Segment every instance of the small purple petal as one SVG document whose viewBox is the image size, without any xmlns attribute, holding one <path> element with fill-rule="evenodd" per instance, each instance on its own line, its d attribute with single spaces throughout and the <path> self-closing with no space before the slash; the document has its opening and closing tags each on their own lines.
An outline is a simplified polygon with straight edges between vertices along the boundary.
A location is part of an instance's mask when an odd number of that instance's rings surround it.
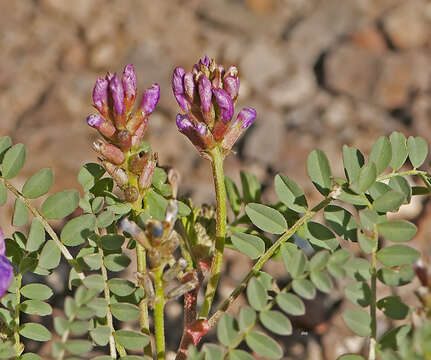
<svg viewBox="0 0 431 360">
<path fill-rule="evenodd" d="M 201 123 L 197 123 L 195 127 L 194 127 L 199 134 L 203 136 L 205 136 L 207 132 L 207 126 L 205 124 Z"/>
<path fill-rule="evenodd" d="M 221 120 L 225 123 L 229 122 L 232 118 L 234 110 L 232 99 L 228 93 L 225 90 L 221 89 L 215 89 L 215 87 L 212 91 L 216 100 L 217 104 L 219 105 L 220 111 Z"/>
<path fill-rule="evenodd" d="M 208 56 L 204 56 L 206 57 L 204 59 L 200 59 L 199 62 L 201 64 L 208 67 L 210 64 L 210 60 Z"/>
<path fill-rule="evenodd" d="M 184 74 L 183 81 L 184 91 L 190 102 L 192 102 L 194 98 L 195 88 L 194 76 L 193 75 L 191 72 L 187 72 Z"/>
<path fill-rule="evenodd" d="M 172 87 L 174 95 L 180 94 L 184 94 L 183 79 L 185 74 L 185 70 L 181 67 L 177 67 L 174 71 L 172 81 Z"/>
<path fill-rule="evenodd" d="M 133 64 L 128 64 L 130 65 L 125 66 L 122 76 L 122 83 L 124 90 L 125 95 L 127 99 L 133 98 L 136 96 L 137 88 L 137 82 L 136 75 Z"/>
<path fill-rule="evenodd" d="M 241 128 L 248 128 L 254 121 L 257 115 L 257 114 L 256 110 L 250 107 L 247 107 L 242 109 L 239 113 L 237 117 L 237 121 L 241 122 Z"/>
<path fill-rule="evenodd" d="M 104 108 L 108 103 L 108 84 L 109 84 L 108 80 L 102 78 L 98 78 L 95 84 L 93 91 L 93 102 L 96 108 L 101 112 L 103 112 Z"/>
<path fill-rule="evenodd" d="M 97 114 L 91 114 L 93 115 L 89 115 L 86 119 L 87 124 L 91 127 L 96 128 L 102 125 L 105 120 L 104 121 L 103 117 Z"/>
<path fill-rule="evenodd" d="M 151 114 L 154 110 L 159 100 L 160 96 L 160 86 L 156 83 L 154 83 L 152 87 L 149 88 L 144 92 L 142 100 L 141 109 L 145 115 L 147 115 Z"/>
<path fill-rule="evenodd" d="M 209 112 L 211 109 L 212 104 L 211 101 L 212 98 L 212 94 L 211 90 L 212 86 L 210 81 L 205 74 L 202 74 L 199 80 L 199 82 L 198 89 L 201 102 L 201 106 L 204 112 Z"/>
<path fill-rule="evenodd" d="M 0 227 L 0 256 L 1 256 L 5 255 L 6 247 L 5 242 L 5 238 L 2 230 Z"/>
<path fill-rule="evenodd" d="M 177 95 L 174 95 L 176 100 L 178 104 L 181 108 L 183 111 L 188 112 L 191 106 L 189 102 L 186 98 L 185 95 L 179 94 L 175 94 Z"/>
<path fill-rule="evenodd" d="M 107 72 L 105 78 L 108 82 L 111 81 L 115 74 L 113 74 L 109 72 Z"/>
<path fill-rule="evenodd" d="M 188 119 L 187 115 L 179 114 L 177 114 L 176 119 L 176 124 L 180 132 L 185 132 L 192 128 L 193 126 L 192 122 Z"/>
<path fill-rule="evenodd" d="M 114 104 L 114 109 L 117 114 L 122 115 L 124 111 L 124 90 L 122 85 L 117 75 L 118 74 L 114 74 L 112 78 L 109 82 L 109 87 Z"/>
<path fill-rule="evenodd" d="M 239 91 L 240 81 L 238 77 L 234 77 L 230 75 L 229 75 L 224 78 L 223 82 L 223 86 L 225 90 L 230 96 L 235 101 L 238 96 Z"/>
<path fill-rule="evenodd" d="M 12 266 L 6 257 L 2 255 L 0 255 L 0 298 L 3 297 L 7 289 L 8 289 L 13 277 L 13 270 Z"/>
</svg>

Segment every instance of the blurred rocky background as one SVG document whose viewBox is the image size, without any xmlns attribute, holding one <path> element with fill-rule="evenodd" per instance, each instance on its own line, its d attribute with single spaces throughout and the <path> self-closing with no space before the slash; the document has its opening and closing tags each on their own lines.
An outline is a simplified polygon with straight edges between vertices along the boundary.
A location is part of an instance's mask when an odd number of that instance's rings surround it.
<svg viewBox="0 0 431 360">
<path fill-rule="evenodd" d="M 208 163 L 200 158 L 188 140 L 177 132 L 174 119 L 178 109 L 169 89 L 172 71 L 178 64 L 188 69 L 204 54 L 226 65 L 238 64 L 241 76 L 240 106 L 250 105 L 258 110 L 258 119 L 236 149 L 238 155 L 227 158 L 226 173 L 238 181 L 241 168 L 253 173 L 268 186 L 264 197 L 273 200 L 272 180 L 275 173 L 284 172 L 297 181 L 315 201 L 315 192 L 306 176 L 305 159 L 310 150 L 318 147 L 326 152 L 337 175 L 342 175 L 341 146 L 346 143 L 367 152 L 377 137 L 397 130 L 409 135 L 419 135 L 431 142 L 431 0 L 180 0 L 158 1 L 132 0 L 0 0 L 0 135 L 10 135 L 14 142 L 24 142 L 28 150 L 27 163 L 22 175 L 27 177 L 42 167 L 52 167 L 56 174 L 54 191 L 77 186 L 76 175 L 81 165 L 96 158 L 89 146 L 98 135 L 86 125 L 85 118 L 91 111 L 91 92 L 96 78 L 108 71 L 122 71 L 124 64 L 133 63 L 137 71 L 140 90 L 158 81 L 162 90 L 159 108 L 151 118 L 147 139 L 159 154 L 161 164 L 175 166 L 182 174 L 182 193 L 194 196 L 197 202 L 214 202 Z M 295 359 L 333 359 L 345 351 L 359 351 L 363 342 L 347 331 L 340 317 L 323 317 L 310 324 L 310 318 L 315 319 L 323 313 L 317 308 L 317 315 L 309 315 L 297 328 L 306 329 L 291 340 L 283 340 Z M 420 224 L 421 229 L 414 245 L 431 255 L 429 244 L 431 207 L 419 201 L 404 212 L 410 219 Z M 227 264 L 232 276 L 226 277 L 222 293 L 227 293 L 247 269 L 245 261 Z M 318 302 L 330 309 L 336 302 L 336 294 L 332 299 Z M 9 218 L 2 208 L 1 224 L 6 226 Z M 179 315 L 180 310 L 173 307 L 171 313 Z M 24 182 L 24 178 L 16 178 L 16 183 Z"/>
</svg>

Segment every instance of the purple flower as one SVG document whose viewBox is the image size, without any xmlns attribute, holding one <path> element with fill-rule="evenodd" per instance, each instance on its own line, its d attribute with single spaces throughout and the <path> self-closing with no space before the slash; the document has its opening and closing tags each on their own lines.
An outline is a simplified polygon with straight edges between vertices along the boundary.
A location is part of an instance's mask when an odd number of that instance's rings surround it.
<svg viewBox="0 0 431 360">
<path fill-rule="evenodd" d="M 176 67 L 174 71 L 172 81 L 172 87 L 174 95 L 179 105 L 183 110 L 183 111 L 188 112 L 190 108 L 190 104 L 186 98 L 185 93 L 184 84 L 183 84 L 185 73 L 184 69 L 180 67 Z"/>
<path fill-rule="evenodd" d="M 3 232 L 0 227 L 0 298 L 3 297 L 11 282 L 13 277 L 13 270 L 12 266 L 8 260 L 5 255 L 6 249 Z"/>
<path fill-rule="evenodd" d="M 98 78 L 95 84 L 93 91 L 93 103 L 96 108 L 101 114 L 105 114 L 106 113 L 106 109 L 108 105 L 108 84 L 109 84 L 108 80 L 102 78 Z"/>
<path fill-rule="evenodd" d="M 124 113 L 124 90 L 122 85 L 117 75 L 118 74 L 114 74 L 109 82 L 109 87 L 113 101 L 114 105 L 114 110 L 116 114 L 121 115 Z"/>
<path fill-rule="evenodd" d="M 199 64 L 203 65 L 207 67 L 210 65 L 210 60 L 208 56 L 205 56 L 205 58 L 199 60 Z"/>
<path fill-rule="evenodd" d="M 211 90 L 212 86 L 210 81 L 205 74 L 202 74 L 199 80 L 199 82 L 198 89 L 201 102 L 201 107 L 203 111 L 207 113 L 210 112 L 212 104 L 211 102 L 212 94 Z"/>
<path fill-rule="evenodd" d="M 183 79 L 184 93 L 186 94 L 188 101 L 192 103 L 194 99 L 195 90 L 196 86 L 195 87 L 194 77 L 192 73 L 190 72 L 186 72 L 184 75 Z"/>
<path fill-rule="evenodd" d="M 144 92 L 142 100 L 141 109 L 145 115 L 150 115 L 154 110 L 159 100 L 160 96 L 160 86 L 156 83 L 151 87 L 149 88 Z"/>
<path fill-rule="evenodd" d="M 220 114 L 222 122 L 226 124 L 228 122 L 231 120 L 234 112 L 234 109 L 232 99 L 228 93 L 225 91 L 226 90 L 213 88 L 212 92 L 220 109 Z"/>
<path fill-rule="evenodd" d="M 91 114 L 93 115 L 89 115 L 86 119 L 87 124 L 91 127 L 96 128 L 100 127 L 101 124 L 105 121 L 102 116 L 101 116 L 97 114 Z"/>
<path fill-rule="evenodd" d="M 101 116 L 97 114 L 91 114 L 93 115 L 89 115 L 86 119 L 88 125 L 96 129 L 104 136 L 108 138 L 111 138 L 114 134 L 116 130 L 114 125 L 109 121 L 106 120 Z"/>
<path fill-rule="evenodd" d="M 195 124 L 191 121 L 187 115 L 178 114 L 176 118 L 176 123 L 179 131 L 186 135 L 196 148 L 200 151 L 206 150 L 212 146 L 213 141 L 211 136 L 208 136 L 208 131 L 207 126 L 203 123 L 199 123 Z"/>
<path fill-rule="evenodd" d="M 226 92 L 229 94 L 233 101 L 237 99 L 239 91 L 240 83 L 240 81 L 238 77 L 230 76 L 232 75 L 227 75 L 223 80 L 223 86 Z"/>
<path fill-rule="evenodd" d="M 126 99 L 133 101 L 135 99 L 137 90 L 137 82 L 136 75 L 133 64 L 128 64 L 130 65 L 125 66 L 122 76 L 122 83 L 124 90 L 124 92 Z"/>
<path fill-rule="evenodd" d="M 254 121 L 256 117 L 257 113 L 256 110 L 250 107 L 244 107 L 237 116 L 236 123 L 239 122 L 241 123 L 241 128 L 244 129 L 248 128 Z"/>
</svg>

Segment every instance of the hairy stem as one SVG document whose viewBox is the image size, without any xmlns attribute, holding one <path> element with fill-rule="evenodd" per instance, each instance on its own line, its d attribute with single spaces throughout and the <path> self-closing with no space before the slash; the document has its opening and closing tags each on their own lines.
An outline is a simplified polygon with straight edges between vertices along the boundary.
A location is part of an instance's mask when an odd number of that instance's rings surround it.
<svg viewBox="0 0 431 360">
<path fill-rule="evenodd" d="M 378 249 L 378 236 L 377 227 L 375 224 L 374 229 L 374 235 L 375 245 L 372 252 L 371 277 L 371 299 L 370 306 L 371 328 L 371 334 L 369 348 L 369 360 L 376 360 L 376 355 L 375 350 L 377 338 L 377 329 L 376 308 L 377 286 L 377 276 L 376 257 L 376 253 Z"/>
<path fill-rule="evenodd" d="M 141 332 L 149 336 L 150 336 L 149 319 L 147 299 L 143 298 L 139 304 L 140 312 L 140 316 L 139 320 Z M 141 246 L 138 242 L 136 246 L 137 262 L 137 269 L 140 274 L 146 271 L 146 255 L 145 248 Z M 152 353 L 151 342 L 149 342 L 146 346 L 144 350 L 145 355 L 152 357 Z M 141 288 L 143 286 L 139 283 Z"/>
<path fill-rule="evenodd" d="M 226 219 L 227 215 L 226 200 L 226 191 L 224 182 L 223 157 L 219 148 L 215 147 L 210 153 L 212 161 L 211 160 L 217 202 L 216 221 L 216 240 L 210 275 L 204 299 L 199 316 L 202 320 L 208 317 L 215 294 L 219 279 L 223 257 L 223 253 L 224 249 L 226 232 Z"/>
<path fill-rule="evenodd" d="M 209 320 L 209 325 L 211 328 L 216 325 L 220 318 L 228 309 L 246 287 L 249 280 L 258 273 L 258 272 L 262 267 L 273 255 L 278 248 L 285 242 L 305 223 L 309 220 L 319 211 L 329 205 L 333 198 L 326 198 L 312 209 L 307 211 L 297 222 L 280 237 L 275 242 L 259 259 L 240 283 L 233 291 Z"/>
<path fill-rule="evenodd" d="M 21 292 L 22 274 L 17 274 L 17 280 L 16 299 L 17 303 L 15 309 L 14 319 L 15 325 L 14 329 L 15 351 L 17 356 L 16 359 L 19 359 L 19 354 L 20 354 L 22 350 L 22 346 L 20 343 L 19 327 L 20 325 L 20 311 L 19 306 L 21 299 Z"/>
<path fill-rule="evenodd" d="M 117 345 L 113 334 L 115 330 L 114 327 L 112 314 L 110 308 L 110 291 L 108 285 L 108 277 L 106 268 L 103 261 L 101 261 L 101 272 L 104 282 L 104 294 L 105 300 L 108 304 L 106 317 L 107 325 L 111 328 L 111 333 L 109 338 L 109 342 L 110 352 L 111 357 L 115 359 L 117 356 L 116 348 L 121 356 L 127 355 L 123 346 L 118 343 Z M 98 251 L 102 259 L 104 258 L 104 254 L 103 250 L 99 244 L 98 247 Z M 98 227 L 97 229 L 96 227 L 95 232 L 98 235 L 100 235 Z"/>
<path fill-rule="evenodd" d="M 45 229 L 54 241 L 57 246 L 65 258 L 69 263 L 71 267 L 75 269 L 80 279 L 83 280 L 85 276 L 82 271 L 78 264 L 74 259 L 67 248 L 63 245 L 57 235 L 48 222 L 41 214 L 38 209 L 33 206 L 28 199 L 23 196 L 12 184 L 8 182 L 5 178 L 1 177 L 5 185 L 8 189 L 11 192 L 24 203 L 27 208 L 31 211 L 33 215 L 41 221 Z"/>
<path fill-rule="evenodd" d="M 165 360 L 165 343 L 164 320 L 164 309 L 165 303 L 164 290 L 164 286 L 162 278 L 163 272 L 163 264 L 157 268 L 154 275 L 156 296 L 155 300 L 154 311 L 155 340 L 156 344 L 156 360 Z"/>
<path fill-rule="evenodd" d="M 379 181 L 389 179 L 396 176 L 401 176 L 416 175 L 429 176 L 429 175 L 426 171 L 422 171 L 414 169 L 412 170 L 410 170 L 402 172 L 393 172 L 389 174 L 379 176 L 377 179 L 377 181 Z"/>
</svg>

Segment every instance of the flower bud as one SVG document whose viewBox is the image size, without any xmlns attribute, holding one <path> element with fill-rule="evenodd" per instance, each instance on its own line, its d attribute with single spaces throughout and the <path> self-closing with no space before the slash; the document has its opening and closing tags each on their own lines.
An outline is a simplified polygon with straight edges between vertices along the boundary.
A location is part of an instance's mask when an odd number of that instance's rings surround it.
<svg viewBox="0 0 431 360">
<path fill-rule="evenodd" d="M 144 92 L 142 100 L 141 109 L 143 113 L 144 116 L 147 116 L 151 114 L 154 110 L 159 100 L 160 96 L 160 88 L 158 84 L 154 83 L 153 85 Z"/>
<path fill-rule="evenodd" d="M 125 217 L 121 220 L 120 225 L 121 230 L 126 232 L 133 236 L 138 243 L 141 244 L 144 248 L 149 249 L 151 248 L 151 245 L 149 241 L 144 232 L 135 222 L 131 221 Z"/>
<path fill-rule="evenodd" d="M 141 143 L 147 128 L 148 118 L 149 117 L 144 117 L 142 122 L 141 122 L 136 130 L 133 134 L 132 139 L 132 147 L 135 148 L 139 147 L 139 146 Z"/>
<path fill-rule="evenodd" d="M 173 226 L 177 218 L 178 212 L 178 204 L 176 200 L 169 200 L 166 212 L 165 221 L 171 227 Z"/>
<path fill-rule="evenodd" d="M 194 101 L 196 89 L 194 78 L 193 74 L 190 72 L 186 72 L 183 78 L 183 82 L 184 92 L 187 97 L 187 100 L 191 103 L 195 102 Z"/>
<path fill-rule="evenodd" d="M 104 143 L 103 141 L 99 140 L 98 140 L 93 143 L 93 149 L 103 157 L 110 162 L 116 165 L 120 165 L 124 162 L 125 158 L 124 154 L 120 149 L 115 146 L 111 144 Z"/>
<path fill-rule="evenodd" d="M 129 150 L 131 146 L 132 142 L 132 137 L 130 133 L 126 130 L 122 130 L 117 133 L 116 139 L 121 150 L 124 151 L 124 152 Z"/>
<path fill-rule="evenodd" d="M 225 71 L 223 66 L 222 65 L 218 65 L 215 69 L 213 73 L 212 86 L 215 88 L 222 88 L 223 86 L 223 81 L 222 81 L 224 74 Z"/>
<path fill-rule="evenodd" d="M 152 246 L 158 247 L 161 244 L 164 231 L 164 229 L 162 223 L 154 219 L 151 223 L 151 230 L 150 228 L 151 234 L 151 242 Z"/>
<path fill-rule="evenodd" d="M 180 67 L 177 67 L 174 71 L 172 81 L 172 85 L 173 93 L 179 105 L 183 110 L 183 111 L 188 112 L 190 109 L 191 105 L 187 99 L 186 99 L 183 81 L 185 73 L 184 69 Z"/>
<path fill-rule="evenodd" d="M 122 84 L 124 91 L 124 101 L 126 112 L 129 112 L 135 100 L 137 91 L 137 82 L 136 75 L 133 64 L 125 65 L 122 76 Z"/>
<path fill-rule="evenodd" d="M 109 82 L 109 88 L 110 92 L 113 102 L 113 110 L 114 114 L 115 122 L 118 128 L 123 128 L 125 125 L 126 115 L 125 117 L 124 96 L 124 90 L 122 84 L 118 78 L 117 74 L 114 74 Z"/>
<path fill-rule="evenodd" d="M 108 84 L 109 86 L 108 80 L 102 78 L 98 78 L 95 84 L 93 91 L 93 104 L 96 109 L 104 116 L 108 116 Z"/>
<path fill-rule="evenodd" d="M 208 113 L 211 111 L 212 103 L 211 98 L 212 100 L 212 96 L 211 87 L 212 89 L 211 83 L 207 76 L 203 73 L 199 79 L 199 81 L 198 90 L 201 103 L 201 108 L 203 112 Z"/>
<path fill-rule="evenodd" d="M 236 101 L 237 98 L 239 93 L 240 81 L 238 77 L 234 77 L 234 76 L 229 75 L 224 77 L 223 82 L 223 87 L 225 91 L 229 94 L 233 101 Z"/>
<path fill-rule="evenodd" d="M 220 117 L 221 121 L 225 124 L 231 120 L 233 115 L 234 109 L 232 99 L 230 96 L 225 90 L 213 88 L 212 92 L 219 107 L 220 111 Z"/>
<path fill-rule="evenodd" d="M 146 189 L 148 189 L 151 185 L 154 172 L 155 169 L 157 164 L 157 152 L 150 157 L 152 158 L 147 161 L 147 162 L 139 177 L 138 183 L 141 190 Z"/>
<path fill-rule="evenodd" d="M 132 186 L 128 186 L 124 191 L 125 200 L 130 203 L 132 203 L 139 199 L 139 193 L 136 187 Z"/>
<path fill-rule="evenodd" d="M 247 107 L 241 110 L 236 119 L 231 125 L 224 135 L 222 143 L 222 147 L 225 149 L 230 150 L 234 144 L 242 134 L 254 121 L 257 114 L 253 108 Z"/>
<path fill-rule="evenodd" d="M 214 144 L 211 134 L 208 133 L 206 124 L 200 123 L 193 124 L 187 115 L 178 114 L 176 119 L 176 123 L 179 131 L 189 138 L 189 139 L 195 146 L 199 151 L 203 151 L 211 148 Z"/>
<path fill-rule="evenodd" d="M 128 182 L 128 177 L 126 173 L 122 168 L 118 167 L 111 163 L 107 161 L 103 161 L 103 165 L 108 173 L 119 186 L 121 187 L 125 186 Z"/>
<path fill-rule="evenodd" d="M 98 130 L 100 134 L 107 138 L 111 138 L 114 134 L 116 130 L 114 126 L 111 122 L 106 120 L 101 116 L 97 114 L 92 114 L 86 118 L 86 121 L 89 126 L 94 128 Z"/>
</svg>

